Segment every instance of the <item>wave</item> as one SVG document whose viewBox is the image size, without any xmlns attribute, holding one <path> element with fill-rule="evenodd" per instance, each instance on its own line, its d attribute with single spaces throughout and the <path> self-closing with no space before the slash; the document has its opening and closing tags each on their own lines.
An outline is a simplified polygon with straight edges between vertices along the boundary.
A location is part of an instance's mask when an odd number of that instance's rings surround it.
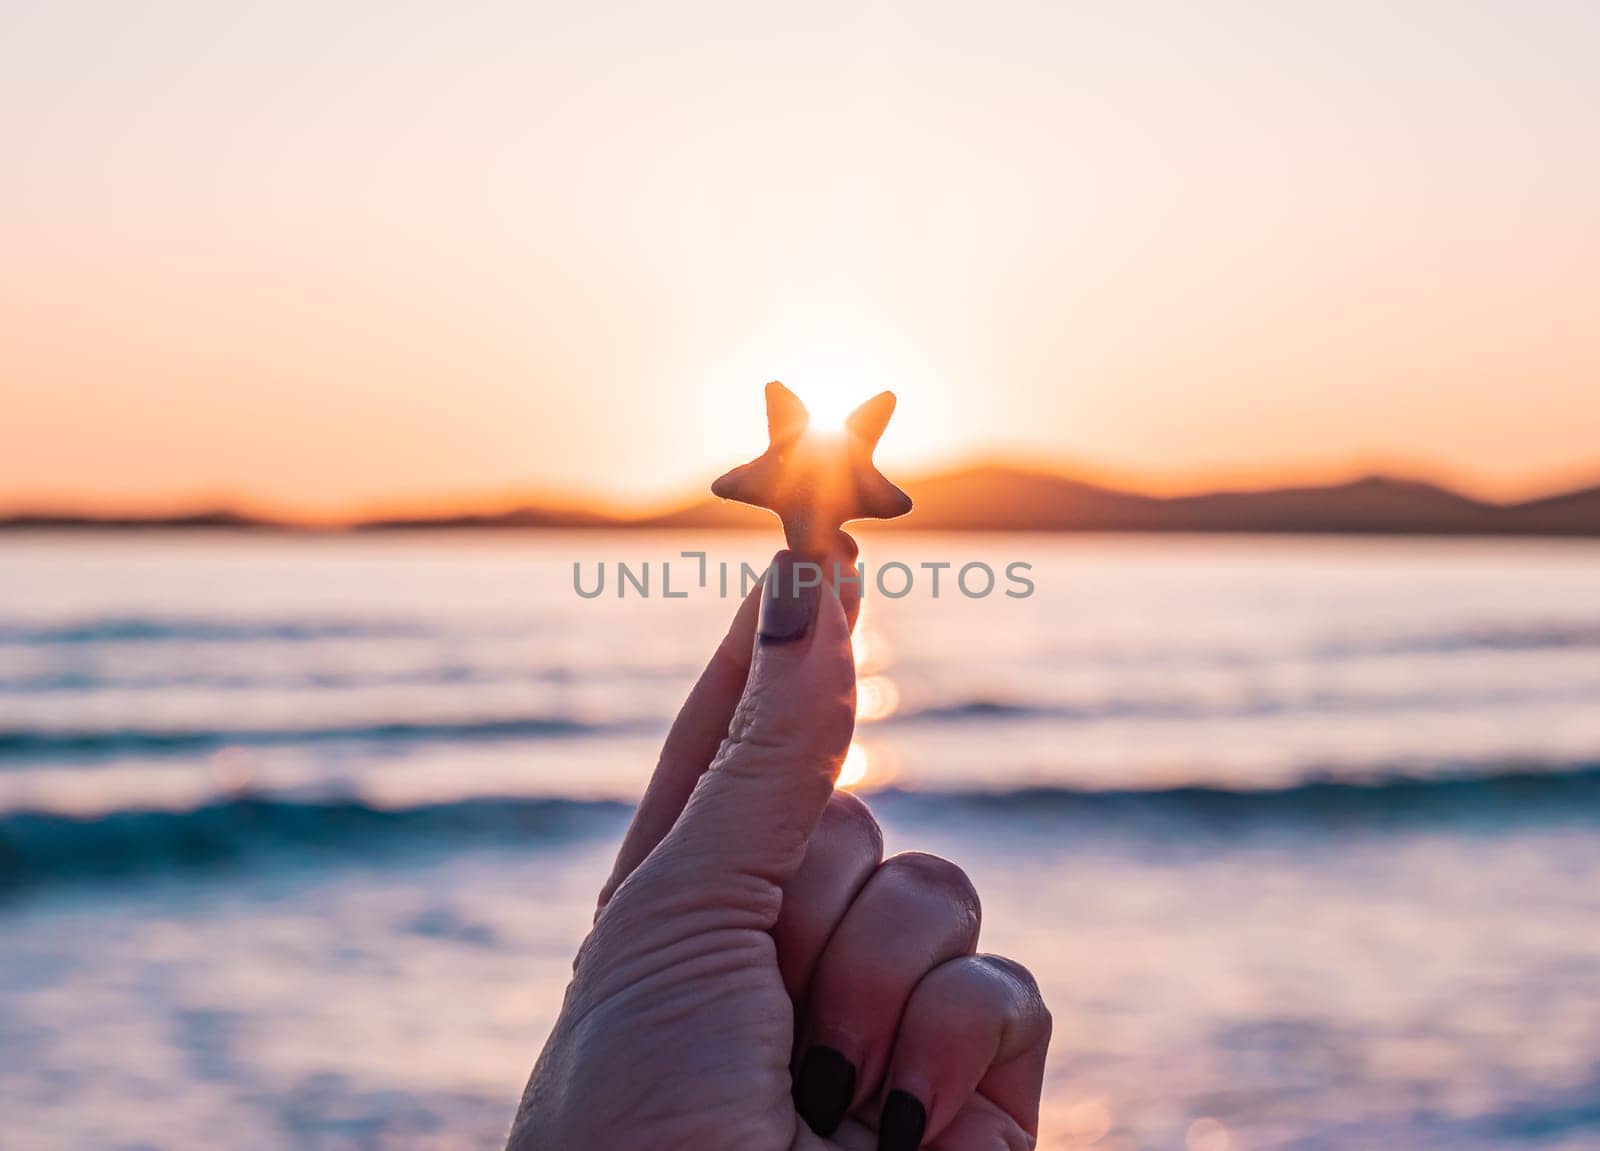
<svg viewBox="0 0 1600 1151">
<path fill-rule="evenodd" d="M 309 746 L 345 743 L 473 743 L 622 734 L 666 729 L 668 714 L 602 721 L 560 712 L 546 715 L 410 720 L 364 717 L 350 722 L 299 726 L 82 726 L 0 727 L 0 765 L 38 761 L 92 761 L 139 756 L 185 757 L 208 754 L 222 749 Z M 1594 686 L 1582 683 L 1471 691 L 1423 691 L 1377 695 L 1331 692 L 1276 696 L 1264 694 L 1229 700 L 1171 697 L 1115 697 L 1082 702 L 1022 701 L 976 696 L 901 710 L 874 723 L 888 726 L 953 724 L 1036 720 L 1061 724 L 1089 724 L 1112 721 L 1180 722 L 1263 719 L 1288 715 L 1394 714 L 1414 711 L 1463 710 L 1557 703 L 1587 704 L 1594 698 Z M 652 679 L 657 673 L 640 670 L 637 681 Z"/>
<path fill-rule="evenodd" d="M 1600 763 L 1546 765 L 1429 775 L 1390 775 L 1361 779 L 1308 779 L 1288 786 L 1252 788 L 1192 784 L 1153 788 L 1090 788 L 1046 786 L 996 790 L 889 790 L 878 794 L 904 810 L 933 814 L 949 811 L 963 817 L 1083 817 L 1101 826 L 1111 817 L 1179 817 L 1197 822 L 1236 823 L 1241 821 L 1381 824 L 1480 817 L 1495 820 L 1563 814 L 1600 821 Z"/>
<path fill-rule="evenodd" d="M 323 668 L 292 673 L 232 672 L 197 670 L 143 674 L 112 673 L 79 669 L 0 677 L 0 695 L 88 695 L 100 692 L 155 692 L 182 689 L 237 694 L 265 691 L 336 691 L 406 687 L 490 687 L 536 684 L 566 685 L 591 680 L 619 683 L 679 682 L 695 673 L 693 664 L 617 664 L 600 668 L 539 665 L 505 667 L 455 662 L 388 671 L 342 671 Z"/>
<path fill-rule="evenodd" d="M 628 809 L 626 804 L 551 798 L 527 799 L 475 799 L 391 810 L 359 800 L 304 801 L 282 798 L 240 796 L 185 810 L 122 810 L 95 817 L 76 817 L 40 812 L 13 812 L 0 816 L 0 889 L 15 889 L 52 880 L 102 878 L 183 870 L 207 870 L 272 854 L 303 860 L 313 855 L 367 854 L 424 843 L 486 843 L 549 844 L 601 827 L 614 828 Z"/>
<path fill-rule="evenodd" d="M 49 623 L 25 621 L 0 621 L 0 645 L 27 646 L 85 645 L 108 643 L 229 642 L 308 642 L 326 640 L 417 638 L 435 634 L 437 630 L 418 623 L 396 620 L 290 619 L 255 621 L 184 617 L 105 616 Z"/>
<path fill-rule="evenodd" d="M 1589 703 L 1596 691 L 1588 682 L 1579 682 L 1471 690 L 1367 693 L 1313 690 L 1299 694 L 1260 694 L 1233 699 L 1165 697 L 1113 697 L 1079 703 L 1014 700 L 977 696 L 903 709 L 876 723 L 950 723 L 990 720 L 1052 720 L 1068 723 L 1090 723 L 1115 720 L 1188 721 L 1223 719 L 1256 719 L 1293 714 L 1331 715 L 1499 707 L 1556 702 Z"/>
<path fill-rule="evenodd" d="M 1576 621 L 1507 625 L 1475 625 L 1439 632 L 1427 632 L 1362 640 L 1341 640 L 1318 645 L 1313 652 L 1319 657 L 1336 659 L 1354 656 L 1426 654 L 1452 654 L 1473 651 L 1524 652 L 1600 648 L 1600 621 Z"/>
<path fill-rule="evenodd" d="M 1600 620 L 1575 619 L 1538 622 L 1466 624 L 1443 629 L 1326 635 L 1266 646 L 1170 646 L 1156 639 L 1144 644 L 1063 645 L 1045 650 L 1039 657 L 1048 665 L 1124 668 L 1153 667 L 1197 667 L 1234 669 L 1305 662 L 1324 664 L 1417 656 L 1443 656 L 1479 653 L 1506 655 L 1600 649 Z"/>
<path fill-rule="evenodd" d="M 1600 763 L 1433 777 L 1392 777 L 1364 782 L 1317 780 L 1269 791 L 1191 785 L 1147 790 L 1054 787 L 996 790 L 885 790 L 868 800 L 886 818 L 927 824 L 952 823 L 967 834 L 1007 846 L 1030 842 L 1022 834 L 1041 835 L 1053 843 L 1079 843 L 1105 836 L 1148 836 L 1155 844 L 1196 841 L 1248 831 L 1355 833 L 1426 827 L 1487 830 L 1524 823 L 1600 823 Z M 23 810 L 0 815 L 0 890 L 14 890 L 52 882 L 217 869 L 265 859 L 321 860 L 429 847 L 509 847 L 528 849 L 619 832 L 629 807 L 621 802 L 543 797 L 482 797 L 393 809 L 357 799 L 317 800 L 242 794 L 189 809 L 120 810 L 93 817 Z"/>
<path fill-rule="evenodd" d="M 103 759 L 143 755 L 179 756 L 204 754 L 231 747 L 251 748 L 353 742 L 398 743 L 433 741 L 471 743 L 623 732 L 634 726 L 627 723 L 596 723 L 563 716 L 408 722 L 396 721 L 297 728 L 107 728 L 59 729 L 37 728 L 0 729 L 0 762 L 67 759 Z"/>
<path fill-rule="evenodd" d="M 229 617 L 141 615 L 103 615 L 47 622 L 0 618 L 0 645 L 39 647 L 105 644 L 300 642 L 432 638 L 479 633 L 502 635 L 529 631 L 530 621 L 496 620 L 494 624 L 432 621 L 410 618 L 291 617 L 248 619 Z M 1510 652 L 1600 648 L 1600 620 L 1571 619 L 1502 624 L 1469 624 L 1444 630 L 1340 637 L 1311 642 L 1302 649 L 1271 652 L 1272 658 L 1303 656 L 1323 660 L 1416 654 L 1455 653 L 1476 650 Z M 1055 654 L 1116 662 L 1143 662 L 1135 652 L 1065 650 Z M 1209 653 L 1210 661 L 1235 664 L 1252 653 L 1231 649 Z M 1169 660 L 1175 653 L 1161 648 L 1160 657 Z"/>
<path fill-rule="evenodd" d="M 1262 713 L 1266 705 L 1260 702 L 1220 707 L 1214 704 L 1176 699 L 1112 699 L 1082 704 L 1013 701 L 988 697 L 973 697 L 913 708 L 903 709 L 877 722 L 890 724 L 923 722 L 942 723 L 989 720 L 1044 719 L 1068 722 L 1087 722 L 1122 719 L 1198 719 Z"/>
</svg>

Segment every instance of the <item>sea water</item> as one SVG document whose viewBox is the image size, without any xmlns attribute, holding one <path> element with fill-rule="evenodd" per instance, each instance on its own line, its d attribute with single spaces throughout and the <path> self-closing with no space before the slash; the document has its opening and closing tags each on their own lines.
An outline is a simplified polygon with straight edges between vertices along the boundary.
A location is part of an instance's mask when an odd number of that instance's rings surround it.
<svg viewBox="0 0 1600 1151">
<path fill-rule="evenodd" d="M 890 850 L 934 850 L 965 865 L 984 896 L 983 948 L 1016 956 L 1035 970 L 1057 1017 L 1041 1146 L 1113 1148 L 1600 1147 L 1600 546 L 1586 542 L 883 535 L 866 538 L 867 564 L 950 565 L 937 598 L 924 578 L 898 600 L 869 592 L 856 640 L 862 687 L 857 740 L 847 770 L 885 825 Z M 762 537 L 579 532 L 518 535 L 19 535 L 0 540 L 0 1147 L 494 1148 L 552 1018 L 597 890 L 667 723 L 736 606 L 718 594 L 715 564 L 764 564 Z M 579 597 L 572 573 L 672 563 L 675 595 Z M 970 563 L 1027 565 L 1031 596 L 965 596 L 950 575 Z M 688 551 L 705 551 L 713 575 L 702 588 Z"/>
</svg>

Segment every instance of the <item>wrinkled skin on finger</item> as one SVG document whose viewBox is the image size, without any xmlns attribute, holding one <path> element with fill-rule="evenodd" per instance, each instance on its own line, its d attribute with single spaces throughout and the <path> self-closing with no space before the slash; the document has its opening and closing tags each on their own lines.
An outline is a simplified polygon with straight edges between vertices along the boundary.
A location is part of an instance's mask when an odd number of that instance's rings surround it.
<svg viewBox="0 0 1600 1151">
<path fill-rule="evenodd" d="M 985 1077 L 1006 1069 L 984 1065 L 973 1088 L 974 1064 L 1003 1055 L 998 1036 L 1015 1027 L 994 987 L 968 972 L 945 972 L 925 995 L 918 989 L 947 963 L 972 957 L 977 931 L 976 896 L 959 869 L 942 861 L 883 861 L 882 835 L 864 802 L 832 791 L 854 727 L 854 668 L 849 641 L 855 603 L 850 589 L 823 584 L 812 604 L 772 606 L 771 588 L 789 560 L 781 552 L 762 591 L 744 606 L 681 713 L 605 888 L 558 1018 L 524 1093 L 508 1144 L 516 1151 L 667 1151 L 782 1151 L 874 1148 L 882 1084 L 901 1067 L 911 1068 L 939 1124 L 927 1145 L 958 1151 L 1030 1146 L 1038 1092 L 1019 1106 Z M 873 1047 L 857 1092 L 844 1102 L 853 1114 L 820 1136 L 796 1109 L 793 1071 L 797 1034 L 815 1018 L 871 1033 Z M 968 1059 L 947 1077 L 938 1065 L 908 1057 L 899 1041 L 902 1016 L 916 1019 L 921 1046 L 947 1022 L 988 1053 Z M 866 1020 L 839 989 L 874 982 L 893 989 L 893 1002 Z M 882 919 L 914 925 L 928 940 L 911 962 L 874 924 Z M 809 621 L 799 634 L 793 625 L 798 609 Z"/>
</svg>

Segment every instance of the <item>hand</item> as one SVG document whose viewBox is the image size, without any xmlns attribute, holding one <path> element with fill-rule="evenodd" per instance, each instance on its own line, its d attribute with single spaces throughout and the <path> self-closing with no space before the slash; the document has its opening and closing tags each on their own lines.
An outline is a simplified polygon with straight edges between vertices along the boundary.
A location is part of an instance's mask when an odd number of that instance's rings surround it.
<svg viewBox="0 0 1600 1151">
<path fill-rule="evenodd" d="M 577 959 L 560 1016 L 527 1086 L 510 1138 L 511 1151 L 799 1151 L 936 1148 L 940 1151 L 1012 1151 L 1034 1145 L 1050 1019 L 1030 974 L 1012 961 L 976 954 L 980 913 L 977 895 L 959 867 L 931 855 L 908 854 L 882 860 L 882 834 L 864 802 L 832 788 L 854 730 L 854 669 L 849 637 L 860 588 L 848 582 L 795 592 L 794 557 L 781 551 L 764 584 L 747 599 L 674 724 Z M 854 564 L 854 543 L 841 533 L 841 566 Z"/>
</svg>

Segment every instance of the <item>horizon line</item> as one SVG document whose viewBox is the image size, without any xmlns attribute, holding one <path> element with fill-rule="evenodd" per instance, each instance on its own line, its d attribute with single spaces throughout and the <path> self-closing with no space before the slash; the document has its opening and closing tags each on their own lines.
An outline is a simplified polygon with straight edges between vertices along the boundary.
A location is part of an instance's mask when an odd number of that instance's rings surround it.
<svg viewBox="0 0 1600 1151">
<path fill-rule="evenodd" d="M 320 510 L 243 494 L 212 491 L 128 501 L 45 495 L 0 496 L 0 522 L 44 518 L 85 521 L 150 521 L 225 516 L 280 526 L 336 529 L 399 520 L 442 520 L 503 515 L 523 510 L 606 519 L 624 528 L 715 501 L 708 487 L 635 499 L 531 485 L 458 497 L 437 495 L 353 501 L 341 508 Z M 1233 469 L 1170 484 L 1136 480 L 1132 472 L 989 453 L 969 456 L 943 466 L 918 469 L 904 482 L 910 486 L 972 471 L 999 471 L 1071 481 L 1129 496 L 1169 500 L 1228 494 L 1261 494 L 1302 489 L 1333 489 L 1372 479 L 1432 486 L 1490 507 L 1513 507 L 1600 487 L 1600 463 L 1566 481 L 1551 480 L 1512 497 L 1489 494 L 1443 469 L 1378 461 L 1290 470 Z"/>
</svg>

